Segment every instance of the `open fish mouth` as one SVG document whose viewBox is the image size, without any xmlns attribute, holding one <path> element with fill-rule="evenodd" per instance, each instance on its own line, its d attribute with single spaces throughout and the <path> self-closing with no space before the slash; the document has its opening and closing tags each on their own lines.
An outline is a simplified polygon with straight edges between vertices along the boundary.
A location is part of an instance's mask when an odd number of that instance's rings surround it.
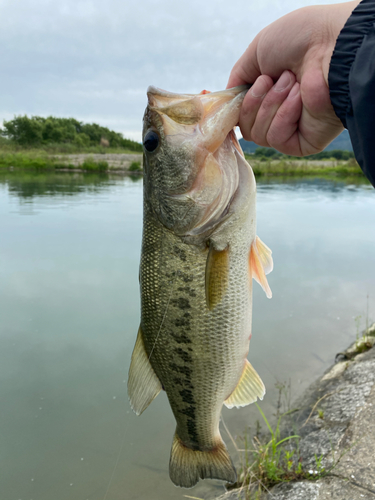
<svg viewBox="0 0 375 500">
<path fill-rule="evenodd" d="M 162 90 L 152 86 L 148 88 L 147 92 L 150 109 L 154 110 L 163 117 L 164 134 L 171 136 L 175 133 L 181 133 L 181 126 L 198 126 L 202 136 L 204 147 L 213 154 L 223 142 L 231 130 L 238 124 L 240 108 L 249 86 L 244 85 L 221 91 L 213 92 L 203 91 L 199 94 L 178 94 Z"/>
<path fill-rule="evenodd" d="M 200 214 L 192 225 L 184 228 L 184 235 L 198 236 L 216 225 L 227 213 L 238 187 L 240 180 L 240 165 L 244 160 L 243 153 L 235 135 L 234 128 L 238 123 L 242 102 L 249 86 L 242 86 L 216 92 L 203 91 L 199 94 L 176 94 L 152 87 L 148 89 L 149 110 L 158 113 L 166 143 L 175 150 L 179 148 L 189 151 L 194 151 L 189 171 L 185 177 L 190 179 L 181 190 L 166 192 L 174 201 L 184 203 L 189 201 L 194 203 Z"/>
</svg>

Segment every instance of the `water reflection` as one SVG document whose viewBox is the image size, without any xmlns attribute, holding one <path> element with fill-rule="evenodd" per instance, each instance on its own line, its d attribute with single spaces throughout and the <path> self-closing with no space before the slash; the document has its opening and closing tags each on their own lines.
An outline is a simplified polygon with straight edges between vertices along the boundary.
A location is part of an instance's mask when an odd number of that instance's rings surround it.
<svg viewBox="0 0 375 500">
<path fill-rule="evenodd" d="M 108 189 L 110 185 L 108 182 L 109 176 L 105 174 L 49 173 L 34 173 L 22 172 L 11 173 L 7 172 L 0 175 L 0 184 L 6 184 L 11 194 L 23 198 L 28 199 L 38 196 L 53 196 L 60 195 L 70 196 L 89 191 L 94 193 L 104 189 Z"/>
<path fill-rule="evenodd" d="M 139 320 L 138 271 L 142 218 L 142 182 L 126 178 L 76 174 L 20 174 L 12 172 L 0 176 L 0 399 L 2 403 L 0 462 L 0 498 L 49 500 L 78 499 L 102 500 L 108 490 L 107 500 L 183 499 L 185 494 L 209 499 L 223 491 L 219 482 L 204 482 L 188 492 L 174 488 L 168 477 L 169 452 L 175 423 L 164 394 L 160 395 L 140 418 L 130 411 L 125 388 L 128 368 Z M 258 183 L 258 234 L 273 250 L 275 268 L 269 279 L 274 298 L 269 302 L 258 285 L 254 287 L 254 320 L 250 359 L 268 387 L 263 407 L 269 415 L 274 411 L 277 395 L 274 382 L 291 380 L 293 396 L 297 394 L 332 363 L 336 353 L 346 347 L 355 335 L 354 316 L 361 315 L 364 326 L 368 293 L 370 320 L 375 316 L 375 191 L 364 184 L 355 186 L 337 182 L 289 179 L 281 184 L 275 180 Z M 224 410 L 224 419 L 234 435 L 240 434 L 259 418 L 255 409 Z M 223 437 L 231 448 L 230 441 L 223 430 Z M 24 217 L 26 204 L 29 217 Z"/>
<path fill-rule="evenodd" d="M 0 172 L 0 184 L 6 185 L 11 194 L 26 200 L 42 196 L 71 196 L 86 192 L 96 193 L 110 189 L 113 184 L 120 182 L 124 179 L 118 176 L 104 173 L 97 174 L 93 173 L 63 173 L 29 172 L 25 171 L 13 172 Z M 261 178 L 258 182 L 258 188 L 264 192 L 278 190 L 282 184 L 284 190 L 302 190 L 304 194 L 308 191 L 316 193 L 317 189 L 321 192 L 340 193 L 343 189 L 354 190 L 359 188 L 373 190 L 372 186 L 364 179 L 360 177 L 353 182 L 348 182 L 344 180 L 332 181 L 316 178 L 308 178 L 302 179 L 291 177 L 278 177 L 265 180 Z M 142 175 L 131 175 L 125 179 L 136 184 L 142 182 Z"/>
</svg>

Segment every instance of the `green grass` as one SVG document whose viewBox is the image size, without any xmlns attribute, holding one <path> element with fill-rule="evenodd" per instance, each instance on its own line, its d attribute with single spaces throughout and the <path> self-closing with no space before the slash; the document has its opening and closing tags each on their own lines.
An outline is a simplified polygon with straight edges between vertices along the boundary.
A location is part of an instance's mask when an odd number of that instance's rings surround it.
<svg viewBox="0 0 375 500">
<path fill-rule="evenodd" d="M 108 164 L 106 161 L 102 161 L 96 162 L 94 160 L 90 159 L 86 159 L 80 168 L 87 171 L 95 171 L 104 172 L 108 170 Z"/>
<path fill-rule="evenodd" d="M 259 405 L 255 403 L 268 431 L 264 435 L 260 431 L 260 425 L 257 421 L 257 430 L 250 443 L 247 435 L 244 436 L 244 449 L 240 450 L 243 454 L 241 467 L 238 473 L 238 482 L 229 486 L 229 489 L 239 489 L 246 492 L 246 500 L 261 500 L 264 494 L 277 484 L 295 481 L 316 481 L 324 477 L 335 475 L 332 471 L 336 468 L 343 457 L 356 443 L 340 452 L 337 458 L 332 447 L 332 462 L 327 468 L 323 464 L 323 455 L 317 456 L 315 453 L 315 465 L 307 470 L 303 464 L 299 449 L 300 436 L 296 434 L 281 437 L 281 422 L 284 417 L 296 411 L 292 409 L 277 417 L 276 425 L 273 429 Z M 279 389 L 278 415 L 279 413 L 281 396 L 286 387 L 284 383 Z M 324 410 L 318 408 L 317 415 L 320 419 L 324 419 Z M 348 481 L 348 477 L 339 476 Z"/>
<path fill-rule="evenodd" d="M 22 152 L 8 152 L 0 151 L 0 168 L 18 168 L 25 169 L 23 168 L 40 169 L 54 169 L 56 163 L 54 159 L 49 157 L 45 154 L 29 154 Z"/>
<path fill-rule="evenodd" d="M 0 137 L 0 169 L 13 167 L 19 169 L 52 170 L 59 168 L 69 169 L 76 168 L 92 171 L 104 172 L 108 170 L 108 164 L 103 161 L 96 161 L 87 158 L 82 166 L 74 166 L 68 159 L 64 160 L 65 154 L 138 154 L 133 151 L 117 148 L 105 148 L 98 146 L 82 147 L 72 144 L 51 144 L 36 148 L 29 148 L 16 145 L 10 141 Z M 329 160 L 318 161 L 300 160 L 274 160 L 260 161 L 253 155 L 245 155 L 250 163 L 257 179 L 261 178 L 282 177 L 318 177 L 336 180 L 343 179 L 347 182 L 358 183 L 367 182 L 360 168 L 353 158 L 347 161 Z M 129 168 L 130 172 L 142 174 L 141 161 L 133 161 Z M 53 156 L 60 155 L 59 159 Z"/>
<path fill-rule="evenodd" d="M 131 172 L 142 172 L 142 170 L 140 162 L 132 162 L 128 170 Z"/>
<path fill-rule="evenodd" d="M 262 438 L 255 436 L 250 444 L 246 435 L 245 438 L 244 462 L 239 474 L 239 478 L 238 483 L 234 485 L 235 488 L 244 487 L 249 491 L 249 499 L 254 499 L 259 498 L 262 493 L 268 490 L 277 484 L 287 482 L 301 480 L 315 480 L 323 475 L 325 470 L 321 463 L 322 457 L 316 457 L 316 464 L 314 470 L 304 470 L 299 452 L 298 443 L 300 439 L 298 435 L 292 435 L 282 438 L 281 436 L 280 425 L 282 418 L 290 412 L 280 416 L 277 420 L 275 429 L 272 428 L 264 413 L 258 404 L 256 405 L 267 428 L 268 434 Z M 286 446 L 289 441 L 294 441 L 294 446 L 287 448 Z"/>
<path fill-rule="evenodd" d="M 358 315 L 354 319 L 356 326 L 356 335 L 355 348 L 352 355 L 356 355 L 367 351 L 373 347 L 373 341 L 371 338 L 372 336 L 368 334 L 369 329 L 368 308 L 367 306 L 366 327 L 361 336 L 359 332 L 360 330 L 360 324 L 362 316 Z M 368 302 L 368 296 L 367 299 Z"/>
<path fill-rule="evenodd" d="M 42 170 L 69 169 L 79 169 L 89 171 L 103 172 L 108 171 L 109 167 L 107 161 L 96 161 L 92 158 L 86 158 L 82 165 L 75 165 L 71 163 L 69 158 L 63 158 L 69 154 L 76 155 L 83 154 L 87 155 L 102 154 L 138 154 L 137 152 L 119 148 L 104 148 L 99 146 L 79 147 L 73 144 L 51 144 L 36 148 L 30 148 L 17 145 L 5 139 L 0 136 L 0 169 L 19 169 Z M 142 172 L 141 161 L 132 163 L 134 172 Z"/>
<path fill-rule="evenodd" d="M 261 177 L 284 176 L 299 176 L 297 177 L 309 176 L 335 178 L 365 178 L 364 174 L 355 160 L 350 158 L 348 161 L 330 160 L 313 161 L 307 160 L 285 160 L 259 161 L 253 156 L 246 154 L 246 158 L 252 166 L 254 173 L 257 178 Z"/>
<path fill-rule="evenodd" d="M 56 169 L 80 169 L 85 171 L 108 172 L 108 163 L 105 161 L 95 161 L 91 158 L 86 158 L 82 164 L 78 166 L 68 162 L 64 162 L 62 158 L 56 158 L 49 155 L 43 151 L 15 152 L 5 152 L 0 150 L 0 170 L 4 169 L 9 170 L 17 169 L 18 170 L 34 170 L 39 171 L 41 170 L 52 171 Z"/>
</svg>

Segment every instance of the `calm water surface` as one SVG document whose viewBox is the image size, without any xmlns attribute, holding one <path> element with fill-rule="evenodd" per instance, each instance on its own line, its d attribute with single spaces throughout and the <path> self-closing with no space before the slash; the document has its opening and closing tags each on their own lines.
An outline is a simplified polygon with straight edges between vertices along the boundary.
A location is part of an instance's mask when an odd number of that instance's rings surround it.
<svg viewBox="0 0 375 500">
<path fill-rule="evenodd" d="M 126 378 L 139 321 L 138 269 L 142 222 L 142 181 L 95 176 L 9 173 L 0 177 L 0 496 L 4 500 L 160 500 L 183 499 L 185 494 L 209 499 L 223 492 L 223 486 L 217 481 L 202 482 L 192 490 L 176 489 L 168 478 L 169 454 L 175 423 L 164 393 L 160 395 L 140 418 L 130 411 L 126 391 Z M 275 268 L 269 279 L 274 298 L 270 301 L 255 283 L 253 335 L 249 357 L 266 384 L 267 394 L 262 406 L 270 416 L 274 410 L 277 397 L 276 383 L 290 380 L 294 398 L 333 362 L 335 354 L 347 346 L 356 336 L 355 316 L 360 316 L 364 327 L 368 300 L 369 320 L 375 319 L 375 192 L 371 187 L 311 180 L 258 184 L 258 235 L 273 251 Z M 224 419 L 232 434 L 240 436 L 259 417 L 256 408 L 249 407 L 239 410 L 224 410 Z M 223 435 L 236 461 L 236 455 L 224 430 Z"/>
</svg>

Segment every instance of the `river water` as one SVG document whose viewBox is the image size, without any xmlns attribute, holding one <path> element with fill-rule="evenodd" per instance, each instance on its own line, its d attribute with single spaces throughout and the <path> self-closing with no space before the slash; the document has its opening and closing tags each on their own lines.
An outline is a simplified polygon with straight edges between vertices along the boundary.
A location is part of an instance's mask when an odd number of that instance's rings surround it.
<svg viewBox="0 0 375 500">
<path fill-rule="evenodd" d="M 175 425 L 165 394 L 160 394 L 140 418 L 130 411 L 126 391 L 127 372 L 139 322 L 138 268 L 142 223 L 142 180 L 93 175 L 53 174 L 24 174 L 12 172 L 0 175 L 0 500 L 181 500 L 186 495 L 210 499 L 224 491 L 220 481 L 204 481 L 191 490 L 176 489 L 168 478 L 169 453 Z M 343 349 L 356 337 L 356 330 L 375 318 L 375 190 L 368 185 L 353 185 L 316 179 L 258 183 L 258 235 L 273 251 L 275 270 L 268 276 L 274 299 L 268 300 L 259 286 L 254 284 L 253 334 L 249 357 L 268 388 L 262 407 L 269 416 L 275 411 L 279 384 L 291 385 L 289 393 L 293 399 L 332 363 L 336 353 Z M 253 428 L 260 412 L 254 406 L 238 410 L 224 410 L 223 417 L 227 426 L 238 441 L 249 426 Z M 236 462 L 238 456 L 223 428 L 222 433 Z"/>
</svg>

